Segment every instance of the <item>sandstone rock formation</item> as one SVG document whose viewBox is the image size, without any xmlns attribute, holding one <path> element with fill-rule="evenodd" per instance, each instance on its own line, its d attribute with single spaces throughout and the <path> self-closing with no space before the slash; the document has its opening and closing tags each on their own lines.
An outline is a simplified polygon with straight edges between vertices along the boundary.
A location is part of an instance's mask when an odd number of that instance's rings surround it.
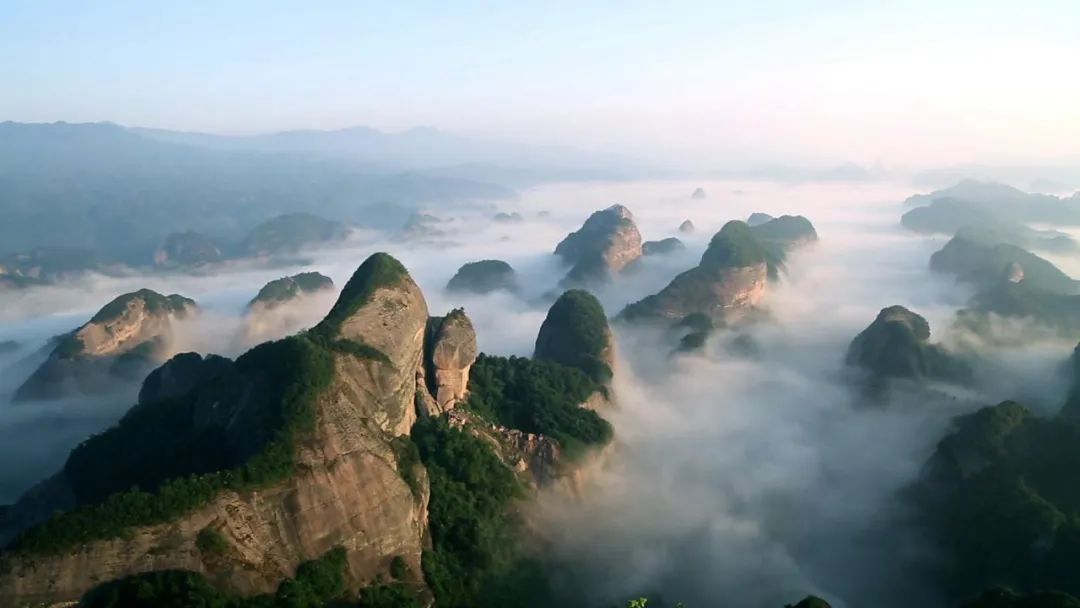
<svg viewBox="0 0 1080 608">
<path fill-rule="evenodd" d="M 428 386 L 435 400 L 436 414 L 448 411 L 464 399 L 468 383 L 470 368 L 478 354 L 477 338 L 470 320 L 461 309 L 455 309 L 444 317 L 432 317 L 428 324 L 427 368 L 428 372 Z"/>
<path fill-rule="evenodd" d="M 12 508 L 17 513 L 31 506 L 44 518 L 58 507 L 70 508 L 125 483 L 124 475 L 141 471 L 139 449 L 152 450 L 145 455 L 160 458 L 160 450 L 180 450 L 167 460 L 173 467 L 190 446 L 170 444 L 174 435 L 215 448 L 211 453 L 195 452 L 205 458 L 218 457 L 217 466 L 244 461 L 274 440 L 264 421 L 292 389 L 281 385 L 281 377 L 300 367 L 295 387 L 317 384 L 325 372 L 327 385 L 313 390 L 315 415 L 309 430 L 295 437 L 295 466 L 284 479 L 248 490 L 226 486 L 208 501 L 165 521 L 132 527 L 125 534 L 84 541 L 70 550 L 52 551 L 7 550 L 0 559 L 0 605 L 72 601 L 98 583 L 134 573 L 166 569 L 184 569 L 205 574 L 216 586 L 243 594 L 271 591 L 301 563 L 340 545 L 348 550 L 347 580 L 352 589 L 386 572 L 393 557 L 400 555 L 414 572 L 420 572 L 420 554 L 424 545 L 428 492 L 424 467 L 399 460 L 398 436 L 407 434 L 415 416 L 416 371 L 422 362 L 427 311 L 421 291 L 395 259 L 378 253 L 367 260 L 347 284 L 332 312 L 310 335 L 258 346 L 232 364 L 225 380 L 197 386 L 185 400 L 139 404 L 114 430 L 94 439 L 55 476 L 40 485 Z M 198 535 L 205 529 L 215 530 L 227 543 L 223 557 L 206 556 L 197 546 Z M 187 408 L 182 424 L 155 429 L 154 409 L 179 407 Z M 118 453 L 104 460 L 89 457 L 107 446 Z M 109 445 L 110 432 L 130 436 L 127 441 Z"/>
<path fill-rule="evenodd" d="M 678 226 L 678 232 L 686 234 L 694 232 L 696 228 L 692 221 L 688 219 L 686 219 Z"/>
<path fill-rule="evenodd" d="M 221 249 L 210 239 L 204 235 L 190 230 L 183 232 L 170 233 L 159 248 L 154 253 L 153 261 L 155 266 L 162 267 L 192 267 L 219 262 L 224 259 Z"/>
<path fill-rule="evenodd" d="M 116 380 L 137 381 L 152 366 L 168 357 L 174 322 L 194 312 L 196 308 L 194 301 L 176 294 L 165 296 L 151 290 L 144 289 L 117 297 L 98 312 L 85 324 L 59 341 L 46 360 L 16 391 L 15 400 L 51 399 L 69 395 L 101 393 L 116 388 Z"/>
<path fill-rule="evenodd" d="M 302 296 L 330 290 L 334 287 L 333 281 L 328 277 L 317 272 L 306 272 L 273 280 L 264 285 L 248 305 L 249 309 L 271 309 Z"/>
<path fill-rule="evenodd" d="M 464 396 L 476 351 L 475 333 L 460 310 L 430 321 L 422 293 L 399 262 L 385 254 L 374 254 L 358 268 L 323 321 L 305 333 L 255 347 L 234 361 L 188 354 L 176 357 L 147 377 L 139 401 L 115 427 L 84 442 L 71 453 L 63 469 L 28 492 L 6 511 L 0 527 L 4 542 L 19 534 L 0 556 L 0 606 L 72 602 L 100 583 L 139 573 L 180 569 L 203 575 L 215 588 L 243 595 L 271 592 L 302 563 L 340 546 L 346 554 L 345 585 L 352 592 L 379 581 L 403 561 L 413 573 L 421 573 L 421 554 L 439 543 L 439 533 L 428 522 L 431 493 L 442 487 L 444 502 L 461 496 L 462 489 L 448 489 L 446 468 L 429 469 L 442 483 L 429 485 L 428 457 L 408 435 L 446 425 L 443 420 L 418 419 L 444 404 L 449 423 L 489 442 L 497 465 L 510 467 L 531 486 L 545 485 L 565 473 L 562 444 L 552 437 L 492 423 L 464 407 L 451 407 Z M 553 429 L 562 434 L 580 432 L 587 421 L 603 440 L 610 440 L 610 426 L 576 399 L 596 386 L 579 372 L 559 365 L 503 357 L 502 361 L 543 366 L 546 374 L 515 386 L 516 397 L 528 404 L 569 409 L 577 422 Z M 560 373 L 576 384 L 574 400 L 566 401 L 568 387 L 546 384 Z M 551 327 L 554 352 L 561 357 L 565 328 Z M 430 606 L 430 590 L 416 577 L 421 603 Z M 511 382 L 488 368 L 488 383 Z M 213 551 L 199 540 L 208 534 L 215 538 Z M 446 513 L 432 509 L 431 518 L 446 522 Z M 449 449 L 440 456 L 451 461 L 460 453 Z M 571 309 L 556 326 L 579 314 Z M 439 402 L 427 393 L 431 381 Z"/>
<path fill-rule="evenodd" d="M 658 241 L 647 241 L 643 243 L 642 248 L 643 255 L 647 256 L 654 255 L 664 255 L 686 248 L 682 241 L 675 237 L 669 237 Z"/>
<path fill-rule="evenodd" d="M 447 290 L 454 292 L 467 292 L 483 294 L 498 290 L 503 290 L 514 292 L 518 290 L 517 277 L 515 271 L 509 264 L 501 260 L 482 260 L 464 264 L 450 280 L 447 285 Z"/>
<path fill-rule="evenodd" d="M 580 369 L 596 381 L 604 385 L 610 381 L 615 366 L 613 337 L 602 306 L 592 294 L 583 290 L 569 290 L 561 295 L 549 310 L 536 339 L 534 357 L 539 360 L 548 360 Z"/>
<path fill-rule="evenodd" d="M 960 382 L 967 381 L 972 373 L 968 364 L 947 352 L 942 346 L 930 343 L 930 326 L 923 317 L 901 306 L 894 305 L 881 310 L 875 320 L 852 341 L 846 357 L 847 364 L 863 368 L 879 379 L 894 378 L 920 379 L 924 378 Z"/>
<path fill-rule="evenodd" d="M 614 205 L 606 209 L 593 213 L 578 231 L 569 234 L 555 249 L 555 254 L 572 267 L 562 282 L 566 286 L 580 285 L 593 281 L 604 281 L 623 271 L 642 256 L 642 240 L 630 211 L 622 205 Z"/>
<path fill-rule="evenodd" d="M 698 266 L 680 274 L 659 293 L 627 306 L 619 316 L 627 320 L 665 319 L 676 323 L 689 315 L 702 314 L 718 321 L 756 306 L 764 296 L 767 272 L 767 266 L 764 252 L 747 225 L 738 221 L 730 221 L 712 239 Z"/>
</svg>

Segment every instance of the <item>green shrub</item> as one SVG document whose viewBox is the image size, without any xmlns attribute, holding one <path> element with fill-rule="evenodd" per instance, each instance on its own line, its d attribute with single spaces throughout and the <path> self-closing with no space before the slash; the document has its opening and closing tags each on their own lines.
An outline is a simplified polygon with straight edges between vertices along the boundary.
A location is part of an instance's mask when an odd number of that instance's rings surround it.
<svg viewBox="0 0 1080 608">
<path fill-rule="evenodd" d="M 303 337 L 292 337 L 257 346 L 236 360 L 235 368 L 240 377 L 257 377 L 269 383 L 268 394 L 275 396 L 260 412 L 259 428 L 247 428 L 243 432 L 267 439 L 257 453 L 238 462 L 228 450 L 225 430 L 215 427 L 199 428 L 191 418 L 198 390 L 183 398 L 134 406 L 117 425 L 76 447 L 64 467 L 80 505 L 72 511 L 61 513 L 23 532 L 12 545 L 19 552 L 48 554 L 91 541 L 119 537 L 134 527 L 167 522 L 207 503 L 224 490 L 247 491 L 286 479 L 294 469 L 294 452 L 297 441 L 314 430 L 316 418 L 314 402 L 317 395 L 331 384 L 334 372 L 332 355 Z"/>
<path fill-rule="evenodd" d="M 553 437 L 573 456 L 584 447 L 608 443 L 612 435 L 611 425 L 595 412 L 580 406 L 600 386 L 579 370 L 556 363 L 516 357 L 499 357 L 481 354 L 470 370 L 470 392 L 465 406 L 494 423 L 532 433 L 538 433 Z"/>
<path fill-rule="evenodd" d="M 196 538 L 196 545 L 200 552 L 206 555 L 221 555 L 227 552 L 230 546 L 229 542 L 220 531 L 208 526 L 200 531 Z"/>
<path fill-rule="evenodd" d="M 345 571 L 347 564 L 347 556 L 344 548 L 336 547 L 319 558 L 300 564 L 294 578 L 283 580 L 275 594 L 250 597 L 233 596 L 222 592 L 211 586 L 204 576 L 195 572 L 176 570 L 156 571 L 129 576 L 99 585 L 85 594 L 79 605 L 84 608 L 127 608 L 133 606 L 152 606 L 156 608 L 321 608 L 331 601 L 345 597 Z"/>
<path fill-rule="evenodd" d="M 402 583 L 392 583 L 390 584 L 379 584 L 370 586 L 361 591 L 359 604 L 360 608 L 421 608 L 422 604 L 417 597 L 415 592 Z"/>
<path fill-rule="evenodd" d="M 512 565 L 516 551 L 507 512 L 510 502 L 522 491 L 513 473 L 500 461 L 486 442 L 460 430 L 452 428 L 442 418 L 422 420 L 413 426 L 412 437 L 428 470 L 431 486 L 429 509 L 429 524 L 433 548 L 424 552 L 422 562 L 425 577 L 441 608 L 481 606 L 484 587 Z"/>
<path fill-rule="evenodd" d="M 389 254 L 378 252 L 368 257 L 354 273 L 343 289 L 331 311 L 311 332 L 329 339 L 335 338 L 338 334 L 342 323 L 367 303 L 377 289 L 398 284 L 401 280 L 409 276 L 407 271 L 401 263 Z"/>
</svg>

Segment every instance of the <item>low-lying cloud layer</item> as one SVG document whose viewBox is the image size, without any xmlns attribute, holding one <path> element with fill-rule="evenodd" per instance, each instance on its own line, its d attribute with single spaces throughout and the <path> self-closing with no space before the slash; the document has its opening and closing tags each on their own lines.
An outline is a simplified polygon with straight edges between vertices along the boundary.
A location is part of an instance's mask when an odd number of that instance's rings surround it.
<svg viewBox="0 0 1080 608">
<path fill-rule="evenodd" d="M 638 270 L 596 290 L 609 315 L 664 286 L 675 274 L 695 265 L 711 236 L 729 219 L 744 219 L 752 212 L 803 214 L 813 220 L 822 241 L 790 256 L 788 276 L 770 287 L 765 301 L 772 319 L 746 328 L 716 333 L 702 354 L 670 357 L 671 346 L 656 332 L 616 326 L 621 361 L 616 382 L 618 408 L 610 413 L 618 440 L 574 496 L 552 491 L 539 502 L 534 519 L 550 539 L 549 554 L 562 566 L 559 580 L 577 596 L 606 606 L 640 593 L 653 593 L 694 606 L 780 606 L 815 591 L 842 606 L 934 604 L 933 592 L 913 583 L 934 558 L 922 541 L 905 527 L 896 492 L 914 479 L 953 415 L 1008 398 L 1022 399 L 1044 413 L 1059 407 L 1064 384 L 1057 368 L 1072 346 L 1052 338 L 1021 348 L 979 346 L 979 391 L 898 389 L 876 396 L 862 392 L 842 361 L 849 342 L 885 306 L 901 303 L 929 319 L 935 340 L 958 343 L 948 328 L 971 292 L 928 270 L 929 255 L 945 241 L 906 233 L 898 224 L 906 188 L 887 185 L 650 182 L 536 187 L 498 210 L 521 213 L 521 222 L 497 222 L 487 215 L 432 208 L 444 233 L 426 244 L 364 234 L 344 248 L 309 253 L 311 264 L 270 270 L 237 266 L 218 276 L 167 276 L 88 279 L 77 286 L 48 288 L 11 296 L 0 314 L 0 339 L 18 339 L 25 347 L 0 362 L 0 368 L 41 346 L 48 336 L 78 325 L 113 296 L 142 287 L 194 297 L 203 308 L 199 316 L 182 324 L 177 349 L 237 355 L 257 340 L 283 336 L 319 321 L 334 299 L 315 297 L 252 335 L 243 306 L 267 280 L 310 269 L 330 275 L 339 289 L 368 254 L 382 249 L 400 258 L 423 289 L 433 316 L 462 305 L 476 326 L 482 351 L 527 356 L 564 270 L 550 252 L 593 211 L 620 202 L 631 209 L 646 241 L 678 235 L 688 246 L 683 252 L 644 258 Z M 53 472 L 76 441 L 116 419 L 133 400 L 131 395 L 50 403 L 2 404 L 0 419 L 7 465 L 0 475 L 0 499 L 11 500 L 34 479 Z M 523 293 L 474 296 L 447 293 L 443 287 L 462 263 L 489 258 L 506 260 L 517 270 Z M 736 333 L 746 333 L 753 350 L 727 348 Z M 19 380 L 6 373 L 0 391 L 6 395 Z M 676 233 L 685 218 L 698 226 L 693 234 Z M 689 193 L 700 184 L 710 196 L 692 201 Z"/>
</svg>

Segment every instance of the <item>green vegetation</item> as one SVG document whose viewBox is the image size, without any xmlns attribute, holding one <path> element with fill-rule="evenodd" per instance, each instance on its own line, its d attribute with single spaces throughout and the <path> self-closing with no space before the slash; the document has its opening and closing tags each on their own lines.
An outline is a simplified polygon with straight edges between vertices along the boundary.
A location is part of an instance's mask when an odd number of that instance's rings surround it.
<svg viewBox="0 0 1080 608">
<path fill-rule="evenodd" d="M 535 347 L 535 357 L 540 360 L 549 360 L 580 369 L 600 385 L 611 381 L 612 371 L 606 360 L 611 356 L 611 338 L 606 316 L 600 302 L 590 292 L 575 289 L 564 292 L 550 309 L 539 331 Z"/>
<path fill-rule="evenodd" d="M 305 333 L 306 338 L 325 349 L 354 356 L 358 358 L 370 360 L 393 366 L 393 363 L 387 355 L 380 350 L 357 339 L 331 338 L 324 334 L 313 329 Z"/>
<path fill-rule="evenodd" d="M 413 427 L 412 435 L 429 475 L 431 487 L 429 514 L 432 548 L 424 552 L 422 564 L 426 580 L 440 608 L 460 608 L 492 605 L 485 601 L 486 588 L 512 570 L 518 552 L 512 536 L 513 523 L 508 512 L 511 502 L 520 495 L 521 489 L 512 471 L 502 464 L 487 443 L 462 430 L 451 428 L 443 418 L 421 420 Z"/>
<path fill-rule="evenodd" d="M 931 256 L 930 265 L 932 270 L 956 275 L 958 280 L 972 283 L 983 288 L 996 286 L 1002 279 L 1003 270 L 1016 263 L 1023 271 L 1023 284 L 1036 290 L 1059 294 L 1075 294 L 1078 287 L 1077 282 L 1046 260 L 1014 245 L 1002 243 L 992 244 L 981 243 L 958 236 L 952 239 L 940 250 Z"/>
<path fill-rule="evenodd" d="M 259 417 L 243 428 L 244 437 L 234 438 L 217 425 L 198 426 L 193 419 L 199 390 L 179 399 L 136 405 L 113 427 L 85 441 L 72 451 L 64 468 L 79 505 L 75 510 L 63 512 L 19 535 L 13 547 L 22 553 L 53 553 L 81 543 L 125 535 L 132 527 L 167 522 L 211 501 L 220 491 L 246 491 L 285 479 L 293 472 L 295 444 L 315 429 L 314 399 L 332 380 L 334 371 L 332 355 L 301 336 L 259 345 L 236 360 L 235 369 L 240 377 L 232 380 L 265 383 L 268 403 L 259 409 Z M 256 438 L 254 452 L 230 448 L 234 445 L 251 446 Z M 220 390 L 213 382 L 207 391 Z"/>
<path fill-rule="evenodd" d="M 182 232 L 175 232 L 167 235 L 162 245 L 155 254 L 154 261 L 156 265 L 176 267 L 195 266 L 219 262 L 223 259 L 222 251 L 211 239 L 200 233 L 190 230 Z"/>
<path fill-rule="evenodd" d="M 249 307 L 256 304 L 271 305 L 291 300 L 301 295 L 313 293 L 333 288 L 333 283 L 331 279 L 317 272 L 306 272 L 280 278 L 269 282 L 262 287 L 254 299 L 249 303 Z"/>
<path fill-rule="evenodd" d="M 66 359 L 73 358 L 83 353 L 85 346 L 81 339 L 76 334 L 76 330 L 58 338 L 53 353 L 56 357 Z"/>
<path fill-rule="evenodd" d="M 643 255 L 666 255 L 686 248 L 681 240 L 675 237 L 670 237 L 657 241 L 647 241 L 642 244 L 642 251 Z"/>
<path fill-rule="evenodd" d="M 205 555 L 221 555 L 227 552 L 230 546 L 228 541 L 222 533 L 218 530 L 208 526 L 200 531 L 196 538 L 196 547 Z"/>
<path fill-rule="evenodd" d="M 592 410 L 580 406 L 598 388 L 597 384 L 580 371 L 557 363 L 516 357 L 498 357 L 480 354 L 470 372 L 470 392 L 465 406 L 494 423 L 528 432 L 544 434 L 557 440 L 570 456 L 578 454 L 586 447 L 606 444 L 611 439 L 612 431 L 610 424 Z"/>
<path fill-rule="evenodd" d="M 750 227 L 751 233 L 760 241 L 777 241 L 791 243 L 798 241 L 813 241 L 818 239 L 817 234 L 811 222 L 804 216 L 783 215 L 760 224 Z"/>
<path fill-rule="evenodd" d="M 1076 574 L 1076 560 L 1080 553 L 1080 486 L 1074 483 L 1076 471 L 1080 469 L 1080 427 L 1068 420 L 1038 417 L 1016 402 L 1005 402 L 956 419 L 955 431 L 940 442 L 916 493 L 923 516 L 950 558 L 946 576 L 956 596 L 964 596 L 989 585 L 1007 583 L 1027 592 L 1042 589 L 1058 589 L 1074 595 L 1080 592 L 1080 578 Z"/>
<path fill-rule="evenodd" d="M 345 598 L 345 572 L 347 565 L 347 554 L 343 548 L 336 547 L 317 559 L 300 564 L 294 578 L 283 580 L 274 594 L 249 597 L 232 596 L 215 589 L 200 573 L 178 570 L 155 571 L 131 576 L 102 584 L 85 594 L 79 605 L 85 608 L 126 608 L 132 606 L 153 606 L 157 608 L 320 608 Z M 405 608 L 411 604 L 379 604 L 378 606 Z"/>
<path fill-rule="evenodd" d="M 137 291 L 121 295 L 107 304 L 90 319 L 90 323 L 104 323 L 118 318 L 123 315 L 130 303 L 136 300 L 142 300 L 146 309 L 150 314 L 167 313 L 184 314 L 189 307 L 195 307 L 195 301 L 176 294 L 166 296 L 149 289 L 141 289 Z"/>
<path fill-rule="evenodd" d="M 402 556 L 398 555 L 391 560 L 390 571 L 391 578 L 397 581 L 407 580 L 410 574 L 410 570 L 405 560 Z M 419 453 L 417 449 L 417 457 Z"/>
<path fill-rule="evenodd" d="M 296 251 L 306 245 L 345 239 L 349 230 L 341 223 L 304 212 L 276 216 L 258 225 L 250 232 L 241 245 L 242 250 L 250 255 L 257 255 Z"/>
<path fill-rule="evenodd" d="M 978 294 L 972 301 L 969 308 L 959 312 L 958 317 L 958 324 L 984 336 L 992 330 L 987 315 L 993 313 L 1006 317 L 1027 318 L 1071 336 L 1080 335 L 1080 295 L 1065 295 L 1037 289 L 1025 280 L 1017 283 L 1002 280 L 993 288 Z"/>
<path fill-rule="evenodd" d="M 775 280 L 779 278 L 780 271 L 784 269 L 788 251 L 791 247 L 800 242 L 812 242 L 818 239 L 817 233 L 809 220 L 802 216 L 784 215 L 750 227 L 750 231 L 758 241 L 768 267 L 768 275 L 770 279 Z"/>
<path fill-rule="evenodd" d="M 387 253 L 377 252 L 368 257 L 357 269 L 342 290 L 337 301 L 329 313 L 310 333 L 332 340 L 338 336 L 342 323 L 367 303 L 377 289 L 396 285 L 409 276 L 407 271 L 401 263 Z"/>
<path fill-rule="evenodd" d="M 408 437 L 400 436 L 392 438 L 391 445 L 394 452 L 397 469 L 409 488 L 415 499 L 422 495 L 423 489 L 417 470 L 422 464 L 417 445 Z"/>
<path fill-rule="evenodd" d="M 726 223 L 718 233 L 714 235 L 701 260 L 701 266 L 732 267 L 738 267 L 751 266 L 765 261 L 764 252 L 751 229 L 745 222 L 734 220 Z"/>
<path fill-rule="evenodd" d="M 501 260 L 483 260 L 464 264 L 450 280 L 447 285 L 447 290 L 457 292 L 489 293 L 500 289 L 513 292 L 518 289 L 516 273 L 509 264 Z"/>
<path fill-rule="evenodd" d="M 373 585 L 361 591 L 359 604 L 359 608 L 422 608 L 422 604 L 414 591 L 404 584 L 399 582 Z"/>
<path fill-rule="evenodd" d="M 972 370 L 966 362 L 948 352 L 939 345 L 930 343 L 930 326 L 923 317 L 901 306 L 892 306 L 881 310 L 873 323 L 855 337 L 848 350 L 846 362 L 866 369 L 879 378 L 928 378 L 965 383 L 971 379 Z"/>
</svg>

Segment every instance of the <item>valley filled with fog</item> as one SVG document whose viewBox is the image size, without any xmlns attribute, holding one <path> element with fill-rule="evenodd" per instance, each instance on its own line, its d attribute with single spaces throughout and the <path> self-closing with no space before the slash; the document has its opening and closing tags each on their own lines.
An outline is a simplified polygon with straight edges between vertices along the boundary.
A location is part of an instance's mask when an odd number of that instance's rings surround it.
<svg viewBox="0 0 1080 608">
<path fill-rule="evenodd" d="M 1055 414 L 1072 379 L 1061 368 L 1076 342 L 1044 332 L 1021 344 L 986 345 L 954 328 L 954 317 L 973 295 L 972 287 L 929 269 L 928 260 L 949 238 L 916 234 L 901 227 L 902 201 L 916 192 L 906 183 L 857 182 L 667 181 L 553 183 L 525 189 L 514 199 L 482 204 L 429 206 L 422 210 L 431 215 L 421 233 L 356 228 L 343 242 L 301 252 L 299 262 L 269 267 L 241 260 L 191 272 L 132 272 L 117 276 L 86 274 L 70 281 L 1 294 L 0 341 L 13 340 L 20 346 L 0 356 L 0 501 L 10 502 L 63 465 L 68 449 L 116 422 L 136 399 L 137 382 L 106 395 L 24 403 L 7 403 L 15 389 L 47 354 L 46 340 L 79 326 L 112 298 L 142 288 L 193 298 L 200 310 L 180 323 L 168 350 L 235 357 L 260 342 L 292 335 L 319 322 L 331 309 L 337 292 L 314 294 L 253 329 L 244 308 L 265 282 L 305 270 L 331 276 L 338 290 L 368 255 L 383 250 L 398 258 L 423 290 L 433 316 L 462 307 L 474 323 L 481 352 L 528 357 L 565 269 L 552 254 L 554 246 L 593 212 L 617 203 L 628 207 L 645 241 L 679 236 L 686 249 L 642 258 L 636 268 L 592 290 L 612 318 L 628 304 L 658 291 L 677 274 L 696 265 L 711 238 L 727 221 L 758 213 L 804 215 L 812 221 L 820 241 L 792 252 L 778 280 L 769 282 L 759 320 L 711 333 L 701 351 L 678 354 L 664 330 L 614 321 L 616 407 L 605 414 L 614 427 L 615 441 L 586 467 L 571 491 L 562 485 L 544 492 L 526 512 L 530 527 L 539 530 L 558 591 L 603 606 L 644 594 L 703 607 L 723 595 L 726 606 L 776 606 L 811 592 L 841 606 L 935 605 L 943 600 L 925 576 L 940 557 L 909 523 L 910 515 L 898 496 L 915 481 L 954 417 L 1011 398 L 1040 413 Z M 850 342 L 885 306 L 903 305 L 928 319 L 934 340 L 955 348 L 979 347 L 971 387 L 894 385 L 869 391 L 843 361 Z M 495 258 L 507 261 L 517 272 L 520 291 L 465 295 L 446 291 L 446 283 L 463 263 Z M 677 230 L 689 218 L 694 232 Z M 707 197 L 689 196 L 699 186 Z"/>
</svg>

